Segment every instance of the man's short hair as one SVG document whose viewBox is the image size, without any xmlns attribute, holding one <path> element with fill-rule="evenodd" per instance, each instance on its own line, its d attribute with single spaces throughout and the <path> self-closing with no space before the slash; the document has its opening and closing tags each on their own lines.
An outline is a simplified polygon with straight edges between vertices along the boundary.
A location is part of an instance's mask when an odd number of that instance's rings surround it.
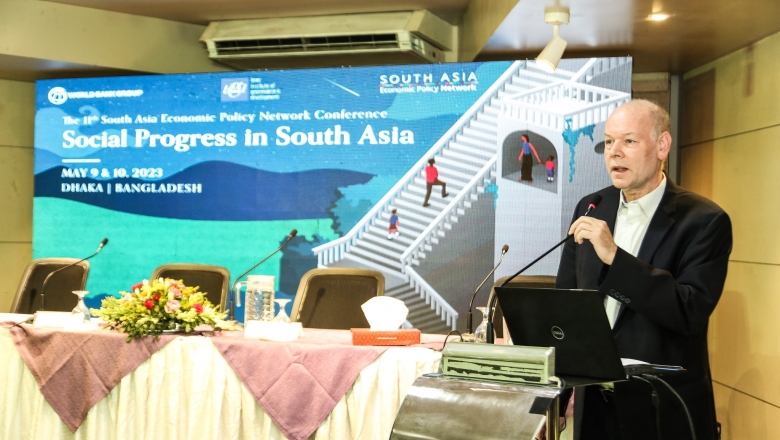
<svg viewBox="0 0 780 440">
<path fill-rule="evenodd" d="M 653 141 L 657 141 L 660 135 L 665 131 L 671 133 L 671 122 L 669 113 L 664 109 L 655 103 L 644 99 L 634 99 L 623 105 L 637 106 L 642 108 L 647 111 L 648 115 L 652 118 L 652 127 L 651 136 Z"/>
<path fill-rule="evenodd" d="M 435 162 L 436 161 L 432 158 L 428 160 L 428 163 L 431 165 L 433 165 Z"/>
</svg>

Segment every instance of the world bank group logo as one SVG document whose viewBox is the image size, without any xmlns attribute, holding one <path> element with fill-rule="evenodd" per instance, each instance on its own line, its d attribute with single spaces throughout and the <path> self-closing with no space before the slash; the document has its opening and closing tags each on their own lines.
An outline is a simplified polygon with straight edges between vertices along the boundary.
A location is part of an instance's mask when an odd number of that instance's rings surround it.
<svg viewBox="0 0 780 440">
<path fill-rule="evenodd" d="M 55 105 L 60 105 L 66 102 L 68 98 L 67 91 L 62 87 L 55 87 L 50 90 L 48 94 L 48 98 L 51 103 Z"/>
<path fill-rule="evenodd" d="M 221 102 L 244 101 L 249 101 L 249 96 L 248 90 L 249 86 L 249 78 L 223 78 L 221 81 Z"/>
</svg>

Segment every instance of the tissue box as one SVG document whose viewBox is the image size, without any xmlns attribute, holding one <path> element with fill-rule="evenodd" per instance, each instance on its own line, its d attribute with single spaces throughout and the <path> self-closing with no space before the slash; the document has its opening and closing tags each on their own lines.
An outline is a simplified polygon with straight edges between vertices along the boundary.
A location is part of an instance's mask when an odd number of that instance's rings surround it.
<svg viewBox="0 0 780 440">
<path fill-rule="evenodd" d="M 406 346 L 420 344 L 420 337 L 421 333 L 419 329 L 402 329 L 395 331 L 371 331 L 370 329 L 356 328 L 351 329 L 353 345 L 390 346 Z"/>
</svg>

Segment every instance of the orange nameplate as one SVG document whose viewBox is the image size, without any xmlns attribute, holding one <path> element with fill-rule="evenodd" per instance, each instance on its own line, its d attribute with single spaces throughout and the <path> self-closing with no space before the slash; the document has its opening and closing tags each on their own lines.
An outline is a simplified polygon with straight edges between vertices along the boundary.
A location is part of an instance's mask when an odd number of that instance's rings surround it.
<svg viewBox="0 0 780 440">
<path fill-rule="evenodd" d="M 406 346 L 420 344 L 420 337 L 421 333 L 419 329 L 401 329 L 397 331 L 370 331 L 370 329 L 356 328 L 351 329 L 353 345 L 390 346 Z"/>
</svg>

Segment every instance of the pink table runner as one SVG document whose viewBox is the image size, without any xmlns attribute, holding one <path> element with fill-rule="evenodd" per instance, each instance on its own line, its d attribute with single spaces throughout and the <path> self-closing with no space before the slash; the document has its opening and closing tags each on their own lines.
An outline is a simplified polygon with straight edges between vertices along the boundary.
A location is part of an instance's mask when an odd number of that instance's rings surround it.
<svg viewBox="0 0 780 440">
<path fill-rule="evenodd" d="M 243 338 L 243 332 L 220 332 L 211 341 L 264 410 L 288 439 L 304 440 L 313 433 L 355 382 L 360 372 L 389 347 L 352 346 L 350 331 L 336 330 L 305 329 L 303 338 L 291 343 L 276 343 Z M 111 331 L 80 332 L 35 328 L 29 325 L 22 325 L 10 329 L 16 349 L 36 380 L 43 396 L 72 432 L 76 431 L 94 405 L 108 394 L 120 381 L 178 335 L 162 335 L 159 340 L 149 337 L 127 343 L 125 334 Z M 440 350 L 444 335 L 422 335 L 422 346 Z M 108 355 L 113 362 L 104 362 Z"/>
<path fill-rule="evenodd" d="M 340 400 L 353 385 L 360 372 L 389 347 L 353 346 L 350 332 L 341 330 L 305 329 L 303 337 L 292 343 L 262 342 L 225 333 L 211 340 L 258 403 L 289 440 L 303 440 L 312 435 Z M 442 335 L 422 335 L 422 346 L 439 349 L 444 338 Z"/>
<path fill-rule="evenodd" d="M 308 438 L 318 427 L 353 384 L 359 373 L 385 351 L 386 347 L 352 346 L 350 332 L 306 329 L 304 338 L 294 343 L 261 342 L 257 340 L 229 337 L 213 337 L 212 341 L 236 374 L 285 436 L 291 440 L 302 440 Z"/>
<path fill-rule="evenodd" d="M 43 396 L 72 432 L 76 431 L 86 417 L 89 410 L 102 399 L 126 376 L 177 336 L 164 334 L 157 340 L 150 337 L 126 342 L 127 335 L 111 331 L 91 332 L 72 332 L 55 329 L 35 328 L 29 325 L 21 325 L 10 329 L 16 349 L 36 380 Z"/>
</svg>

